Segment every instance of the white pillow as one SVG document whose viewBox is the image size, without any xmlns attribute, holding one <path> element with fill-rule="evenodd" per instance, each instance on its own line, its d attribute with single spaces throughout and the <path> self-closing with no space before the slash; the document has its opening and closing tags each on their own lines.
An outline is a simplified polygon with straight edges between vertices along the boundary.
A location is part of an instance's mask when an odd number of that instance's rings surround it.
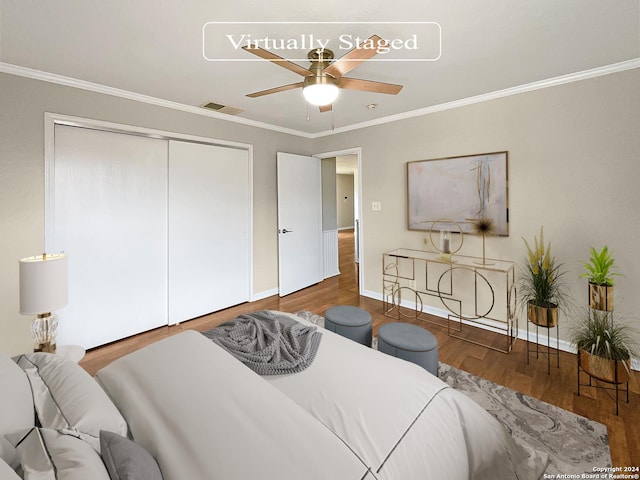
<svg viewBox="0 0 640 480">
<path fill-rule="evenodd" d="M 65 435 L 50 429 L 34 427 L 28 430 L 7 436 L 7 439 L 14 445 L 18 453 L 24 473 L 24 480 L 109 480 L 109 475 L 98 453 L 87 443 L 70 435 Z"/>
<path fill-rule="evenodd" d="M 96 451 L 100 451 L 99 435 L 101 430 L 107 430 L 126 436 L 128 431 L 126 422 L 113 403 L 99 385 L 87 372 L 74 362 L 54 354 L 40 353 L 22 354 L 16 361 L 26 373 L 30 383 L 36 412 L 41 426 L 74 435 L 90 443 Z"/>
<path fill-rule="evenodd" d="M 31 391 L 27 377 L 14 361 L 4 354 L 0 352 L 0 459 L 4 461 L 14 469 L 19 466 L 17 455 L 13 446 L 5 439 L 4 435 L 35 426 L 34 408 Z"/>
<path fill-rule="evenodd" d="M 5 480 L 21 480 L 21 478 L 4 460 L 0 459 L 0 479 Z M 4 437 L 1 439 L 6 440 Z"/>
</svg>

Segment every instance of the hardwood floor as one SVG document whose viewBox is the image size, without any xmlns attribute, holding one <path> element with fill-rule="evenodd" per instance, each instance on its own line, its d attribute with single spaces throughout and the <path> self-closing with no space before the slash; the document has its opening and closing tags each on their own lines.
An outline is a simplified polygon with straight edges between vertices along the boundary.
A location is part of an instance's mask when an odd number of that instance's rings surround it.
<svg viewBox="0 0 640 480">
<path fill-rule="evenodd" d="M 577 363 L 575 355 L 560 351 L 560 369 L 552 367 L 551 374 L 547 375 L 547 364 L 544 358 L 532 358 L 528 365 L 526 357 L 526 342 L 518 340 L 511 354 L 505 354 L 448 336 L 445 329 L 419 320 L 403 319 L 402 321 L 418 324 L 428 329 L 438 338 L 440 358 L 443 362 L 604 424 L 608 427 L 613 466 L 640 466 L 640 372 L 631 372 L 629 403 L 621 399 L 619 416 L 615 416 L 615 404 L 605 391 L 586 387 L 581 390 L 581 396 L 577 396 Z M 89 351 L 80 364 L 92 374 L 115 359 L 162 338 L 190 329 L 201 331 L 212 328 L 243 313 L 264 309 L 269 309 L 293 312 L 306 309 L 322 316 L 329 306 L 344 304 L 359 306 L 372 314 L 375 334 L 381 325 L 394 320 L 382 315 L 382 302 L 358 295 L 358 266 L 354 262 L 353 231 L 341 231 L 339 235 L 340 275 L 283 298 L 273 296 L 256 302 L 243 304 L 171 327 L 163 327 Z M 485 343 L 504 341 L 499 335 L 479 329 L 478 334 Z"/>
</svg>

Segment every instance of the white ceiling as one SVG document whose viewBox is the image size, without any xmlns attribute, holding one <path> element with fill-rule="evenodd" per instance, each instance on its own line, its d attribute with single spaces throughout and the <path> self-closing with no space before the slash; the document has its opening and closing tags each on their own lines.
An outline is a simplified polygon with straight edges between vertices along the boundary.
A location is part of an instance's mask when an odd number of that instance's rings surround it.
<svg viewBox="0 0 640 480">
<path fill-rule="evenodd" d="M 196 107 L 210 101 L 244 109 L 240 117 L 312 134 L 332 129 L 332 114 L 311 110 L 307 121 L 307 107 L 299 89 L 252 99 L 245 94 L 299 81 L 301 76 L 225 44 L 210 42 L 224 37 L 227 27 L 232 34 L 249 33 L 254 39 L 266 36 L 288 38 L 307 31 L 331 40 L 329 45 L 340 57 L 347 51 L 337 39 L 344 33 L 365 38 L 377 33 L 385 38 L 408 38 L 412 33 L 431 44 L 417 52 L 403 51 L 375 57 L 395 60 L 363 63 L 346 76 L 405 85 L 397 96 L 343 90 L 334 106 L 333 125 L 339 128 L 428 107 L 640 58 L 640 2 L 636 0 L 464 0 L 454 1 L 416 0 L 396 2 L 369 0 L 301 2 L 297 0 L 270 2 L 250 0 L 227 2 L 208 0 L 166 1 L 158 0 L 0 0 L 0 61 Z M 441 56 L 435 61 L 394 61 L 412 55 L 420 59 L 438 52 L 426 25 L 399 22 L 438 22 L 441 33 Z M 328 24 L 283 25 L 258 23 L 243 25 L 206 24 L 210 22 L 286 22 L 339 22 Z M 304 58 L 309 48 L 279 52 L 288 58 Z M 206 61 L 202 51 L 211 59 L 236 57 L 252 61 Z M 398 22 L 366 25 L 361 22 Z M 365 106 L 372 103 L 378 106 L 371 111 Z M 203 30 L 207 41 L 203 50 Z"/>
</svg>

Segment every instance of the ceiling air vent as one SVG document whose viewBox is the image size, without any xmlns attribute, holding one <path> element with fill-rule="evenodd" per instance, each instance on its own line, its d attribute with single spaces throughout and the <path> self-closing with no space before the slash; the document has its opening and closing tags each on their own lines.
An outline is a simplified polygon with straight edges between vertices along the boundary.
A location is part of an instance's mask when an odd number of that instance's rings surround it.
<svg viewBox="0 0 640 480">
<path fill-rule="evenodd" d="M 223 113 L 231 115 L 237 115 L 245 110 L 235 107 L 222 105 L 214 102 L 209 102 L 201 105 L 201 107 Z"/>
</svg>

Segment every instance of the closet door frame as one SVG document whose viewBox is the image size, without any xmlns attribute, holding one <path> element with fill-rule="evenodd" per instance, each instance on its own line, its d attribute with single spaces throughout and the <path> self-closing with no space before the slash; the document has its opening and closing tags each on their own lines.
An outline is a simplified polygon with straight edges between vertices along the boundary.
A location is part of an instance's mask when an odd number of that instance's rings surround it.
<svg viewBox="0 0 640 480">
<path fill-rule="evenodd" d="M 247 219 L 248 237 L 248 250 L 247 254 L 248 262 L 248 277 L 249 301 L 254 301 L 253 276 L 253 166 L 253 145 L 244 143 L 234 142 L 207 137 L 196 136 L 116 123 L 46 112 L 44 116 L 44 135 L 45 147 L 44 156 L 45 178 L 45 251 L 52 253 L 54 235 L 55 217 L 55 126 L 60 125 L 85 128 L 109 132 L 127 134 L 160 139 L 190 142 L 246 150 L 248 154 L 248 176 L 249 214 Z"/>
</svg>

